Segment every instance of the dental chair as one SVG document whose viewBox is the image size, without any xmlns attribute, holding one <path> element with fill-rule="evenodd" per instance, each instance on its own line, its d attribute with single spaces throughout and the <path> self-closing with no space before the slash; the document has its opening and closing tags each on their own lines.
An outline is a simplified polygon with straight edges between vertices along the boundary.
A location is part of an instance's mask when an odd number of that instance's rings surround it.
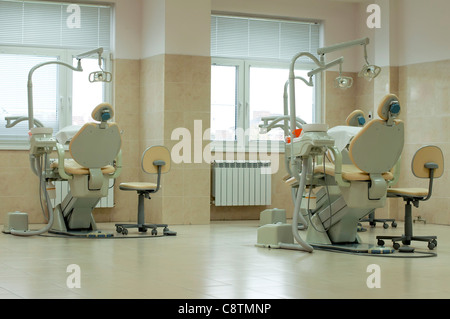
<svg viewBox="0 0 450 319">
<path fill-rule="evenodd" d="M 379 119 L 374 119 L 364 125 L 352 139 L 348 147 L 340 151 L 336 146 L 328 147 L 333 156 L 333 162 L 326 162 L 326 156 L 323 157 L 323 163 L 315 165 L 312 170 L 315 177 L 310 181 L 311 186 L 318 185 L 323 187 L 317 192 L 317 201 L 314 210 L 311 210 L 311 222 L 312 227 L 308 227 L 306 241 L 312 245 L 342 245 L 361 243 L 357 232 L 359 220 L 375 209 L 383 207 L 386 200 L 388 187 L 397 182 L 399 173 L 400 156 L 403 149 L 404 139 L 404 123 L 396 118 L 400 112 L 400 105 L 396 96 L 391 93 L 383 99 L 378 108 Z M 346 161 L 347 157 L 351 162 Z"/>
<path fill-rule="evenodd" d="M 428 242 L 428 248 L 431 250 L 437 246 L 437 236 L 417 236 L 413 235 L 412 205 L 419 207 L 419 202 L 429 200 L 432 194 L 433 182 L 435 178 L 441 177 L 444 171 L 444 160 L 442 152 L 439 147 L 430 145 L 420 148 L 414 155 L 412 160 L 411 167 L 414 176 L 424 179 L 428 179 L 428 188 L 388 188 L 388 197 L 402 198 L 405 202 L 405 215 L 404 234 L 400 236 L 377 236 L 378 241 L 378 245 L 383 246 L 385 238 L 392 240 L 394 249 L 401 251 L 410 252 L 414 251 L 414 248 L 410 247 L 411 241 L 415 241 Z M 402 248 L 398 242 L 402 242 L 404 246 Z"/>
<path fill-rule="evenodd" d="M 65 234 L 74 234 L 94 232 L 97 228 L 92 212 L 100 199 L 108 195 L 109 180 L 119 176 L 121 169 L 121 134 L 117 124 L 107 122 L 113 117 L 114 113 L 111 105 L 107 103 L 101 103 L 92 111 L 92 118 L 97 122 L 85 123 L 70 140 L 69 151 L 71 158 L 66 158 L 64 144 L 56 143 L 58 158 L 50 163 L 51 172 L 46 172 L 47 180 L 67 180 L 71 189 L 62 202 L 55 207 L 53 224 L 50 232 Z M 31 140 L 32 150 L 35 141 Z"/>
<path fill-rule="evenodd" d="M 383 99 L 378 108 L 379 119 L 372 120 L 351 134 L 342 134 L 346 138 L 350 136 L 349 143 L 335 140 L 325 124 L 303 124 L 301 135 L 286 146 L 286 155 L 290 164 L 289 168 L 298 186 L 294 200 L 293 219 L 291 225 L 281 223 L 265 225 L 258 228 L 258 246 L 265 247 L 301 250 L 309 252 L 319 249 L 356 253 L 383 254 L 393 253 L 393 249 L 362 243 L 357 233 L 359 220 L 375 209 L 385 206 L 388 188 L 398 182 L 400 159 L 404 143 L 404 123 L 396 118 L 400 113 L 400 104 L 397 96 L 390 94 Z M 301 237 L 299 230 L 306 230 L 306 240 Z M 343 130 L 354 130 L 352 127 L 342 126 Z"/>
<path fill-rule="evenodd" d="M 163 235 L 171 236 L 175 236 L 176 232 L 168 230 L 168 224 L 146 224 L 145 221 L 144 198 L 151 199 L 150 194 L 156 193 L 161 187 L 161 175 L 170 171 L 171 165 L 171 159 L 169 150 L 163 146 L 153 146 L 146 149 L 143 154 L 141 162 L 142 171 L 149 174 L 157 174 L 157 183 L 143 182 L 127 182 L 119 184 L 119 189 L 125 191 L 136 191 L 138 195 L 138 205 L 137 224 L 125 224 L 121 223 L 115 224 L 117 232 L 127 236 L 129 228 L 137 228 L 139 232 L 144 233 L 149 229 L 152 229 L 151 234 L 153 235 L 157 235 L 157 227 L 163 227 Z"/>
<path fill-rule="evenodd" d="M 370 227 L 376 227 L 376 223 L 383 223 L 383 228 L 387 229 L 389 226 L 388 222 L 390 222 L 393 228 L 397 227 L 397 223 L 396 223 L 395 219 L 385 218 L 375 218 L 375 210 L 374 210 L 368 214 L 367 218 L 361 219 L 360 222 L 369 222 Z M 347 117 L 346 122 L 347 126 L 358 127 L 362 127 L 366 124 L 365 116 L 364 112 L 360 110 L 355 110 Z"/>
</svg>

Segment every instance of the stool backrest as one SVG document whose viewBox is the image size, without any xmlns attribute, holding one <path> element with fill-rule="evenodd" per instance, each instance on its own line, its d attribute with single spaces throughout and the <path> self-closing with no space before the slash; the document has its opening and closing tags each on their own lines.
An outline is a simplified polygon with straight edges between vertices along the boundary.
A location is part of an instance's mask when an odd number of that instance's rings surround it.
<svg viewBox="0 0 450 319">
<path fill-rule="evenodd" d="M 163 161 L 166 163 L 161 168 L 161 173 L 166 173 L 170 171 L 171 165 L 171 160 L 170 151 L 164 146 L 151 146 L 144 151 L 141 162 L 143 171 L 147 173 L 158 174 L 158 166 L 153 163 L 156 161 Z"/>
<path fill-rule="evenodd" d="M 429 163 L 435 163 L 438 167 L 434 171 L 433 178 L 437 178 L 441 177 L 444 171 L 444 159 L 442 151 L 439 147 L 431 145 L 421 147 L 414 155 L 411 164 L 411 168 L 414 175 L 419 178 L 430 178 L 430 170 L 424 166 Z"/>
</svg>

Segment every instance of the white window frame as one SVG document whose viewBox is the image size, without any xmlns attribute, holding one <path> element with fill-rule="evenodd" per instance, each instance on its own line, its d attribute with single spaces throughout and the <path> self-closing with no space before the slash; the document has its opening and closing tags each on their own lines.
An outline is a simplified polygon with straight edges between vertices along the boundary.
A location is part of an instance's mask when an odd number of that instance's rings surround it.
<svg viewBox="0 0 450 319">
<path fill-rule="evenodd" d="M 249 129 L 250 125 L 250 104 L 249 97 L 250 77 L 249 75 L 251 66 L 255 67 L 274 68 L 284 68 L 289 69 L 290 63 L 286 62 L 245 59 L 211 57 L 211 65 L 238 66 L 237 93 L 237 111 L 236 128 L 241 128 L 245 131 Z M 248 134 L 245 137 L 244 146 L 237 141 L 212 141 L 212 150 L 219 152 L 231 151 L 238 152 L 242 151 L 247 152 L 259 152 L 258 141 L 250 141 Z M 314 76 L 314 98 L 313 123 L 321 122 L 322 118 L 322 98 L 321 100 L 322 75 L 319 73 Z M 269 151 L 284 153 L 285 149 L 283 141 L 270 141 Z M 310 70 L 318 66 L 314 64 L 298 63 L 294 66 L 296 70 Z M 280 94 L 280 100 L 284 100 L 282 91 Z M 302 83 L 297 83 L 300 85 L 306 85 Z"/>
<path fill-rule="evenodd" d="M 72 78 L 73 71 L 66 67 L 58 65 L 58 86 L 57 91 L 59 95 L 57 99 L 57 105 L 58 119 L 59 129 L 63 128 L 72 124 L 72 85 L 73 76 Z M 65 49 L 26 47 L 0 46 L 0 53 L 4 54 L 31 55 L 45 55 L 58 57 L 60 61 L 73 65 L 72 59 L 79 53 L 91 50 L 94 48 L 78 49 Z M 29 143 L 27 139 L 20 140 L 12 138 L 13 139 L 0 139 L 0 150 L 29 150 Z M 103 51 L 102 55 L 103 61 L 103 66 L 105 70 L 111 70 L 112 61 L 109 51 Z M 105 102 L 112 102 L 112 85 L 103 85 L 103 94 Z M 37 120 L 39 118 L 37 110 L 33 110 Z M 97 56 L 92 56 L 92 58 L 97 58 Z M 28 114 L 23 114 L 23 116 L 28 116 Z M 93 104 L 92 108 L 96 107 Z M 1 122 L 5 119 L 0 119 Z M 28 73 L 25 75 L 28 77 Z"/>
</svg>

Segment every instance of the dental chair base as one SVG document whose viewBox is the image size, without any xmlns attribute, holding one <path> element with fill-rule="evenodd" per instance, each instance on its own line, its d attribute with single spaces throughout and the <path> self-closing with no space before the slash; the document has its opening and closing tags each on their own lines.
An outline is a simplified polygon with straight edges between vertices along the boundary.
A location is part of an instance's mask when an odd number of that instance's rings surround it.
<svg viewBox="0 0 450 319">
<path fill-rule="evenodd" d="M 291 224 L 279 223 L 274 224 L 267 224 L 258 228 L 257 233 L 257 242 L 256 247 L 273 249 L 304 250 L 301 245 L 294 243 Z M 318 235 L 315 240 L 310 241 L 306 241 L 316 249 L 326 250 L 340 252 L 344 252 L 380 255 L 390 254 L 394 253 L 394 249 L 387 247 L 383 247 L 375 245 L 361 243 L 359 236 L 355 235 L 355 242 L 349 243 L 333 243 L 329 240 L 328 236 L 324 235 L 320 239 Z M 324 233 L 316 233 L 320 235 Z"/>
<path fill-rule="evenodd" d="M 72 235 L 77 234 L 89 233 L 97 231 L 97 227 L 92 214 L 94 209 L 102 197 L 106 197 L 108 193 L 109 181 L 109 174 L 100 174 L 96 188 L 92 189 L 89 183 L 94 179 L 88 175 L 73 175 L 73 177 L 69 182 L 70 190 L 62 202 L 55 207 L 54 212 L 54 221 L 52 227 L 49 232 Z"/>
</svg>

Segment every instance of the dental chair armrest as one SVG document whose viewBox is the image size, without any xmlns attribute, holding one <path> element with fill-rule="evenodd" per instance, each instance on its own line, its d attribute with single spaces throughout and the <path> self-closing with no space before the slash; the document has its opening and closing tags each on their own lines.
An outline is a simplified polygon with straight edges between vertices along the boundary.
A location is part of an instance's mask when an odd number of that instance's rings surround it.
<svg viewBox="0 0 450 319">
<path fill-rule="evenodd" d="M 400 175 L 401 157 L 401 155 L 398 160 L 393 169 L 393 179 L 392 179 L 387 182 L 387 186 L 389 187 L 394 185 L 398 182 Z"/>
<path fill-rule="evenodd" d="M 115 179 L 116 178 L 121 174 L 122 166 L 122 150 L 120 150 L 115 159 L 115 165 L 114 163 L 115 170 L 113 174 L 112 173 L 111 178 Z"/>
<path fill-rule="evenodd" d="M 346 182 L 342 177 L 342 155 L 340 151 L 339 151 L 337 147 L 333 146 L 334 147 L 329 147 L 329 148 L 333 154 L 334 158 L 335 173 L 334 177 L 336 182 L 339 186 L 346 187 L 350 187 L 350 182 Z"/>
<path fill-rule="evenodd" d="M 64 179 L 70 180 L 73 179 L 73 176 L 66 173 L 64 168 L 65 154 L 65 150 L 63 145 L 59 143 L 56 143 L 56 146 L 58 154 L 58 174 Z"/>
</svg>

